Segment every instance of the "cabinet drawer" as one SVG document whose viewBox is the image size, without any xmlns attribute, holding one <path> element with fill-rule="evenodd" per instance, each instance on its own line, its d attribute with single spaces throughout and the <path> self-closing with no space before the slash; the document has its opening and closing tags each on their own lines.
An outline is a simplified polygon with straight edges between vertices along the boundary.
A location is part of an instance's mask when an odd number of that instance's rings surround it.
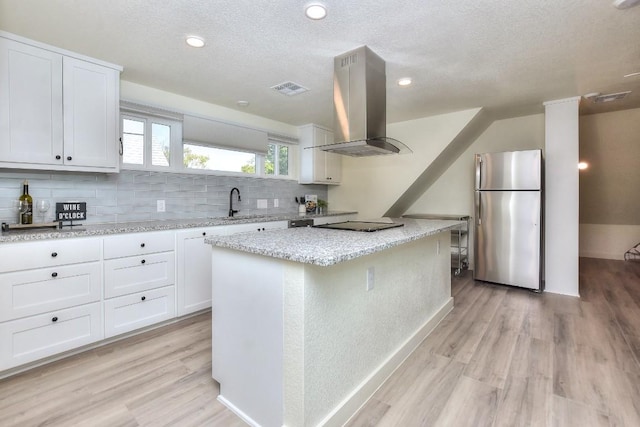
<svg viewBox="0 0 640 427">
<path fill-rule="evenodd" d="M 96 261 L 100 260 L 100 239 L 94 238 L 87 239 L 68 239 L 46 240 L 34 242 L 0 244 L 0 272 L 20 271 L 23 270 L 86 262 Z"/>
<path fill-rule="evenodd" d="M 174 238 L 175 234 L 173 231 L 164 231 L 162 232 L 156 232 L 129 234 L 117 236 L 111 236 L 104 239 L 104 258 L 108 259 L 161 252 L 174 251 L 175 242 Z"/>
<path fill-rule="evenodd" d="M 105 323 L 105 337 L 110 337 L 170 319 L 175 317 L 175 290 L 174 286 L 166 287 L 124 296 L 104 301 Z"/>
<path fill-rule="evenodd" d="M 108 260 L 104 261 L 105 285 L 105 298 L 110 298 L 161 287 L 175 284 L 175 265 L 174 252 L 166 252 L 164 253 L 153 254 Z"/>
<path fill-rule="evenodd" d="M 98 302 L 90 304 L 57 311 L 8 322 L 0 323 L 0 370 L 6 369 L 79 347 L 103 339 L 101 304 Z"/>
<path fill-rule="evenodd" d="M 100 300 L 102 285 L 102 270 L 99 262 L 63 266 L 59 266 L 42 269 L 0 274 L 0 322 L 71 307 Z"/>
</svg>

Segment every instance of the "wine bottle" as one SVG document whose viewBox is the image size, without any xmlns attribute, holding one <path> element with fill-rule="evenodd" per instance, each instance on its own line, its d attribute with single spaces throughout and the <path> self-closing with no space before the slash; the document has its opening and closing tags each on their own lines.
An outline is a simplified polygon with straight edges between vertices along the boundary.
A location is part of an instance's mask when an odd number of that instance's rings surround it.
<svg viewBox="0 0 640 427">
<path fill-rule="evenodd" d="M 23 193 L 20 197 L 19 200 L 21 204 L 26 204 L 26 206 L 21 206 L 21 213 L 20 224 L 32 224 L 33 218 L 33 198 L 29 195 L 28 184 L 29 186 L 27 179 L 23 183 Z"/>
</svg>

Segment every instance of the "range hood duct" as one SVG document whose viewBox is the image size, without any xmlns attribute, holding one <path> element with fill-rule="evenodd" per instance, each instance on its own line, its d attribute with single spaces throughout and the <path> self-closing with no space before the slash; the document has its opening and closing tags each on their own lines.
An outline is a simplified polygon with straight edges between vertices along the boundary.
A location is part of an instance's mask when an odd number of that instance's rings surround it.
<svg viewBox="0 0 640 427">
<path fill-rule="evenodd" d="M 392 138 L 386 138 L 386 77 L 384 60 L 377 55 L 366 46 L 356 49 L 336 57 L 334 61 L 334 139 L 335 143 L 314 147 L 325 151 L 358 157 L 391 154 L 403 154 L 412 152 L 406 145 Z"/>
</svg>

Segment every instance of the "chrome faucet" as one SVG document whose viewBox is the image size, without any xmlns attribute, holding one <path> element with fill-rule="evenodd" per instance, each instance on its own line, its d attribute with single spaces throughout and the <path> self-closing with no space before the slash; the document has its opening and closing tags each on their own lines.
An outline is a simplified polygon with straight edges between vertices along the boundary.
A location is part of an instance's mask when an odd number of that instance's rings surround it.
<svg viewBox="0 0 640 427">
<path fill-rule="evenodd" d="M 237 199 L 239 203 L 241 201 L 240 190 L 235 187 L 231 189 L 229 199 L 229 217 L 233 217 L 236 212 L 237 214 L 238 210 L 233 210 L 233 201 L 232 196 L 234 191 L 238 192 L 237 193 Z"/>
</svg>

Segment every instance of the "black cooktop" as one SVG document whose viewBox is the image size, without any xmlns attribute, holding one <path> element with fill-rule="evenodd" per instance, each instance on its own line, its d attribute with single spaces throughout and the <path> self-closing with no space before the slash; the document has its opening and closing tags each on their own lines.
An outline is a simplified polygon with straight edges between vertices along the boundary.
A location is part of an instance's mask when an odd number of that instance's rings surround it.
<svg viewBox="0 0 640 427">
<path fill-rule="evenodd" d="M 355 221 L 345 221 L 347 222 L 342 222 L 319 225 L 313 226 L 316 228 L 321 228 L 341 230 L 371 232 L 383 230 L 391 228 L 395 228 L 404 226 L 404 224 L 400 223 L 373 222 Z"/>
</svg>

